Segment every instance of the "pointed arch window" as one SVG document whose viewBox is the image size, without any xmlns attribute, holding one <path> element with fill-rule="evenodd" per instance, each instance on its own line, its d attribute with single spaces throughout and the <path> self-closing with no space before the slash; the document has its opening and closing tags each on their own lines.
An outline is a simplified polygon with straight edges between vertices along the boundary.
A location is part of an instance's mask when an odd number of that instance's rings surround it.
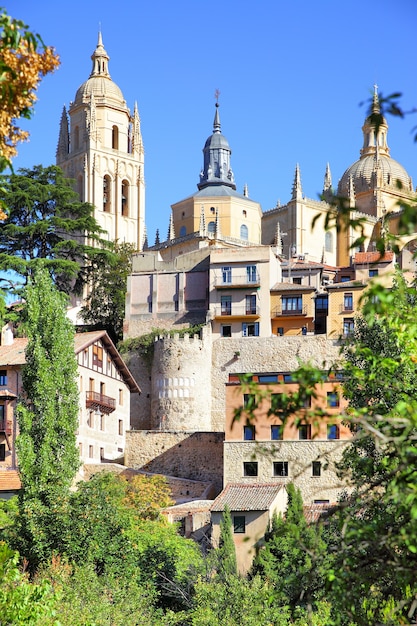
<svg viewBox="0 0 417 626">
<path fill-rule="evenodd" d="M 110 176 L 106 175 L 103 179 L 103 211 L 108 212 L 112 211 L 111 210 L 111 181 Z"/>
<path fill-rule="evenodd" d="M 248 227 L 244 224 L 242 224 L 240 228 L 240 238 L 245 241 L 248 241 Z"/>
<path fill-rule="evenodd" d="M 120 149 L 119 148 L 119 130 L 117 126 L 115 124 L 112 128 L 112 148 L 116 150 Z"/>
<path fill-rule="evenodd" d="M 332 233 L 328 232 L 326 232 L 325 237 L 325 251 L 328 252 L 333 252 L 333 237 Z"/>
<path fill-rule="evenodd" d="M 122 187 L 121 208 L 121 213 L 123 217 L 128 217 L 129 213 L 129 184 L 127 180 L 123 180 L 122 183 Z"/>
<path fill-rule="evenodd" d="M 77 125 L 74 130 L 74 150 L 78 150 L 80 146 L 79 145 L 79 128 Z"/>
</svg>

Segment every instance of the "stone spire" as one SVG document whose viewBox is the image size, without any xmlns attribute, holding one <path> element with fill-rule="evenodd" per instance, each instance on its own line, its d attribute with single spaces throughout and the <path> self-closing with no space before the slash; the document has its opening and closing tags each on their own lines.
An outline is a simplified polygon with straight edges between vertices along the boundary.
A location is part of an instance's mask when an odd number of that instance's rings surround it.
<svg viewBox="0 0 417 626">
<path fill-rule="evenodd" d="M 233 172 L 231 168 L 231 151 L 228 141 L 221 132 L 221 128 L 219 112 L 219 104 L 217 100 L 215 107 L 215 115 L 213 125 L 213 134 L 207 139 L 203 149 L 204 159 L 204 163 L 203 168 L 200 174 L 200 183 L 197 185 L 200 190 L 209 186 L 219 186 L 221 185 L 230 187 L 236 190 Z"/>
<path fill-rule="evenodd" d="M 355 194 L 354 183 L 352 175 L 349 178 L 349 204 L 350 208 L 354 208 L 355 206 Z"/>
<path fill-rule="evenodd" d="M 292 199 L 302 199 L 302 192 L 301 179 L 299 166 L 297 163 L 295 171 L 294 181 L 292 189 Z"/>
<path fill-rule="evenodd" d="M 140 119 L 136 100 L 134 106 L 134 111 L 132 123 L 132 154 L 138 154 L 143 152 L 143 145 L 140 124 Z"/>
<path fill-rule="evenodd" d="M 243 195 L 246 197 L 249 197 L 248 187 L 249 186 L 245 183 L 243 191 Z"/>
<path fill-rule="evenodd" d="M 168 241 L 171 241 L 175 239 L 175 233 L 173 217 L 173 213 L 171 211 L 170 217 L 168 233 L 168 238 L 167 236 Z"/>
<path fill-rule="evenodd" d="M 283 252 L 282 241 L 282 236 L 281 227 L 279 221 L 277 221 L 276 229 L 275 240 L 276 251 L 277 255 L 282 256 Z"/>
<path fill-rule="evenodd" d="M 375 155 L 376 159 L 380 156 L 390 156 L 390 151 L 387 142 L 387 137 L 388 125 L 385 118 L 381 113 L 380 105 L 378 96 L 377 85 L 374 85 L 374 89 L 373 100 L 371 109 L 371 113 L 366 119 L 363 127 L 362 127 L 364 142 L 360 153 L 362 157 L 369 155 Z"/>
<path fill-rule="evenodd" d="M 219 212 L 217 208 L 216 207 L 215 220 L 215 237 L 216 239 L 220 239 L 221 238 L 221 234 L 220 221 Z"/>
<path fill-rule="evenodd" d="M 327 163 L 326 168 L 324 180 L 323 190 L 322 194 L 325 199 L 329 199 L 333 194 L 332 187 L 332 180 L 330 168 L 329 163 Z"/>
<path fill-rule="evenodd" d="M 111 79 L 108 69 L 109 56 L 105 50 L 102 41 L 101 30 L 98 35 L 98 43 L 96 48 L 91 57 L 93 64 L 92 71 L 89 77 L 94 77 L 99 76 Z"/>
<path fill-rule="evenodd" d="M 60 127 L 59 136 L 56 154 L 57 157 L 64 158 L 69 154 L 69 122 L 68 115 L 64 104 L 60 122 Z"/>
</svg>

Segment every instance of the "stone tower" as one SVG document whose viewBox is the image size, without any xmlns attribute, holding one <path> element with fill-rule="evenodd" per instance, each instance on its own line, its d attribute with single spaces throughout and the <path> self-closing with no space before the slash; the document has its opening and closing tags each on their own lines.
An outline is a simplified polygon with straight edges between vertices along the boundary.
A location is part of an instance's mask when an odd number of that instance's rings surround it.
<svg viewBox="0 0 417 626">
<path fill-rule="evenodd" d="M 97 46 L 91 57 L 93 64 L 90 76 L 77 90 L 74 101 L 70 103 L 68 113 L 65 106 L 62 113 L 56 158 L 56 162 L 66 176 L 75 180 L 75 186 L 81 201 L 95 205 L 95 218 L 106 232 L 109 240 L 130 243 L 140 250 L 144 240 L 145 208 L 144 153 L 138 109 L 136 102 L 132 116 L 120 89 L 112 80 L 109 73 L 109 57 L 103 45 L 100 32 Z"/>
</svg>

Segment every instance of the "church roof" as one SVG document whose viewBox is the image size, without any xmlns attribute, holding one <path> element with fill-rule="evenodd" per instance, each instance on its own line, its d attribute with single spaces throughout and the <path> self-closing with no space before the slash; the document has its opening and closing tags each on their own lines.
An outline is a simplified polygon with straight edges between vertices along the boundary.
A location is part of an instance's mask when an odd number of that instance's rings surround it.
<svg viewBox="0 0 417 626">
<path fill-rule="evenodd" d="M 198 187 L 200 190 L 208 186 L 211 188 L 219 185 L 230 187 L 235 191 L 236 187 L 230 161 L 231 151 L 228 141 L 221 132 L 221 128 L 219 112 L 219 103 L 216 101 L 216 107 L 213 128 L 213 133 L 207 139 L 203 148 L 204 160 L 203 168 L 200 174 L 200 180 Z M 219 96 L 217 91 L 216 96 Z"/>
</svg>

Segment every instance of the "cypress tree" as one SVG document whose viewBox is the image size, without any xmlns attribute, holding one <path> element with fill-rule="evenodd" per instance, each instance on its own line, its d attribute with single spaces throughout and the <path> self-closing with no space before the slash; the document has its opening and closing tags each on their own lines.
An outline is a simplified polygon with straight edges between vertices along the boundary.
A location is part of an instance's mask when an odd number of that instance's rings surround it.
<svg viewBox="0 0 417 626">
<path fill-rule="evenodd" d="M 217 551 L 218 561 L 218 576 L 222 582 L 226 582 L 230 576 L 234 576 L 237 575 L 237 570 L 236 553 L 232 533 L 232 524 L 231 513 L 229 508 L 226 504 L 220 524 L 220 534 L 219 547 Z"/>
</svg>

